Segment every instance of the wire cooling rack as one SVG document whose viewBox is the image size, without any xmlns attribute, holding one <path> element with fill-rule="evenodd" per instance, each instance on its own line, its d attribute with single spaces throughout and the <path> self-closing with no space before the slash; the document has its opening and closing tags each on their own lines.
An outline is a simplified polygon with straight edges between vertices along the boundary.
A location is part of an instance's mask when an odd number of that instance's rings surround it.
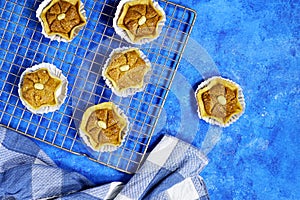
<svg viewBox="0 0 300 200">
<path fill-rule="evenodd" d="M 24 1 L 12 0 L 8 1 L 0 1 L 0 98 L 0 121 L 1 125 L 74 154 L 83 155 L 94 161 L 127 173 L 134 173 L 140 166 L 142 160 L 146 153 L 150 141 L 185 47 L 197 14 L 191 9 L 163 0 L 158 2 L 166 12 L 167 20 L 159 38 L 153 42 L 139 47 L 148 57 L 152 64 L 153 73 L 144 91 L 131 97 L 123 98 L 114 95 L 101 77 L 101 69 L 112 50 L 119 47 L 130 46 L 127 42 L 116 35 L 112 26 L 112 21 L 118 2 L 108 0 L 96 1 L 83 1 L 87 17 L 87 24 L 73 41 L 69 43 L 51 41 L 43 36 L 40 24 L 35 16 L 35 12 L 41 1 L 29 0 Z M 18 95 L 18 85 L 21 74 L 25 69 L 41 62 L 51 63 L 61 69 L 68 80 L 68 96 L 60 110 L 52 113 L 39 115 L 33 114 L 22 105 Z M 122 109 L 128 117 L 131 125 L 128 135 L 125 139 L 125 143 L 116 151 L 108 153 L 97 152 L 92 150 L 84 144 L 78 133 L 78 128 L 84 111 L 91 106 L 106 101 L 112 101 Z"/>
</svg>

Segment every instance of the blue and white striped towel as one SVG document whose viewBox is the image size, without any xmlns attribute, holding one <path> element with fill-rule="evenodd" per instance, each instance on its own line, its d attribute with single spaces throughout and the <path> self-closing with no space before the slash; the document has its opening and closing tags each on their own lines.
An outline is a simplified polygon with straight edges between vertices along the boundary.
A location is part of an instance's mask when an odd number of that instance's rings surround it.
<svg viewBox="0 0 300 200">
<path fill-rule="evenodd" d="M 200 151 L 189 144 L 170 136 L 165 136 L 150 154 L 136 174 L 125 185 L 119 182 L 114 182 L 106 185 L 96 186 L 83 176 L 75 172 L 68 172 L 58 168 L 55 164 L 33 141 L 22 135 L 2 127 L 0 127 L 0 199 L 57 199 L 122 199 L 202 199 L 209 199 L 207 191 L 204 182 L 199 174 L 208 161 Z"/>
</svg>

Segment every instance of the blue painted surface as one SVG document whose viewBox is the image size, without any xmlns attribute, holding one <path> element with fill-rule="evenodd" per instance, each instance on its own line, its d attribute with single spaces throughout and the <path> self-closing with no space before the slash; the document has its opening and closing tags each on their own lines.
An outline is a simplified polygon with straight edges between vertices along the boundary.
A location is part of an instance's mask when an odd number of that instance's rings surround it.
<svg viewBox="0 0 300 200">
<path fill-rule="evenodd" d="M 274 1 L 194 1 L 190 3 L 182 3 L 197 10 L 198 18 L 193 32 L 192 37 L 208 54 L 215 63 L 218 70 L 210 73 L 217 73 L 240 84 L 243 89 L 246 101 L 246 112 L 239 120 L 228 128 L 224 129 L 220 140 L 215 147 L 208 155 L 210 162 L 201 175 L 205 178 L 212 199 L 300 199 L 299 188 L 300 178 L 299 163 L 299 113 L 300 103 L 299 99 L 300 87 L 300 46 L 299 35 L 300 27 L 300 1 Z M 199 69 L 197 65 L 192 67 L 183 61 L 179 69 L 179 73 L 183 74 L 193 87 L 202 79 L 193 72 L 198 71 L 206 76 L 208 70 Z M 193 141 L 197 146 L 201 141 L 202 137 Z M 197 133 L 200 135 L 205 134 L 205 128 Z M 191 55 L 186 55 L 188 61 Z"/>
<path fill-rule="evenodd" d="M 275 0 L 271 2 L 261 0 L 255 1 L 187 1 L 173 0 L 176 2 L 196 10 L 198 15 L 193 32 L 164 108 L 155 133 L 153 137 L 150 150 L 159 140 L 163 134 L 170 134 L 192 143 L 196 146 L 208 152 L 209 164 L 201 174 L 205 180 L 210 193 L 211 199 L 300 199 L 299 188 L 300 184 L 299 159 L 299 122 L 300 66 L 300 3 L 296 1 L 283 1 Z M 198 119 L 193 93 L 199 83 L 212 75 L 220 75 L 236 82 L 243 88 L 246 104 L 246 111 L 240 119 L 229 127 L 224 129 L 213 127 Z M 55 161 L 58 165 L 66 169 L 79 172 L 86 176 L 96 183 L 100 184 L 112 181 L 127 181 L 131 176 L 90 161 L 86 158 L 73 155 L 42 143 L 37 142 Z"/>
</svg>

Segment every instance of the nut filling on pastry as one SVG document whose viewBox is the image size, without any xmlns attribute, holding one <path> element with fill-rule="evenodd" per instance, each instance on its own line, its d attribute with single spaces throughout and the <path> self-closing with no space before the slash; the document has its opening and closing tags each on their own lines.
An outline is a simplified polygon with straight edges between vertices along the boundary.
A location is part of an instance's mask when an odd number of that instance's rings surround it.
<svg viewBox="0 0 300 200">
<path fill-rule="evenodd" d="M 122 129 L 123 125 L 118 118 L 118 115 L 112 110 L 105 109 L 102 109 L 92 112 L 87 121 L 86 127 L 86 131 L 89 136 L 97 146 L 101 146 L 104 144 L 111 144 L 118 145 L 122 142 L 120 140 L 120 136 Z"/>
<path fill-rule="evenodd" d="M 46 12 L 46 18 L 49 25 L 50 30 L 53 32 L 59 33 L 68 34 L 71 32 L 74 27 L 82 23 L 79 13 L 77 9 L 78 5 L 72 5 L 71 3 L 64 1 L 60 1 L 56 3 Z"/>
<path fill-rule="evenodd" d="M 228 118 L 239 109 L 238 105 L 237 104 L 238 101 L 237 96 L 237 90 L 232 90 L 229 88 L 221 84 L 217 84 L 207 91 L 202 94 L 202 99 L 204 104 L 204 108 L 207 113 L 208 114 L 215 117 L 220 118 L 225 122 L 227 118 Z"/>
<path fill-rule="evenodd" d="M 112 81 L 114 86 L 121 90 L 129 88 L 132 88 L 141 87 L 143 83 L 145 74 L 149 71 L 149 67 L 146 63 L 135 50 L 134 50 L 123 53 L 117 53 L 119 54 L 113 56 L 111 61 L 106 70 L 106 74 L 111 81 Z"/>
<path fill-rule="evenodd" d="M 56 105 L 57 103 L 55 95 L 55 93 L 62 81 L 56 78 L 53 78 L 49 73 L 47 69 L 39 69 L 38 71 L 30 73 L 25 74 L 23 80 L 21 88 L 22 93 L 22 97 L 34 108 L 37 109 L 45 105 Z"/>
<path fill-rule="evenodd" d="M 158 23 L 161 19 L 162 18 L 153 7 L 152 5 L 146 5 L 140 4 L 142 5 L 136 5 L 129 7 L 129 8 L 126 15 L 125 14 L 124 20 L 123 22 L 126 28 L 134 35 L 138 37 L 149 36 L 155 35 L 156 31 L 156 28 Z"/>
</svg>

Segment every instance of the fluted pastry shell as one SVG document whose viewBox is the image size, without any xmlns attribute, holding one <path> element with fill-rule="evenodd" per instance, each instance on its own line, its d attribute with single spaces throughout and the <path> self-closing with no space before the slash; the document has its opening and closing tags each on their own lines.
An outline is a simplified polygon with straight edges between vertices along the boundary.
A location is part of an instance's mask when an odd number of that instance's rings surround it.
<svg viewBox="0 0 300 200">
<path fill-rule="evenodd" d="M 195 96 L 197 100 L 198 106 L 198 114 L 200 118 L 211 124 L 218 125 L 222 127 L 226 127 L 234 122 L 244 113 L 245 107 L 245 103 L 244 98 L 241 87 L 237 84 L 230 80 L 217 76 L 209 79 L 201 83 L 196 91 Z"/>
<path fill-rule="evenodd" d="M 86 23 L 86 20 L 84 8 L 82 2 L 79 0 L 44 0 L 40 5 L 38 9 L 36 14 L 38 18 L 42 25 L 42 32 L 44 35 L 52 40 L 55 40 L 68 42 L 72 40 L 78 33 Z M 79 18 L 79 22 L 71 28 L 71 30 L 66 33 L 57 31 L 53 31 L 51 30 L 51 26 L 47 18 L 47 14 L 48 10 L 50 12 L 52 7 L 53 7 L 60 2 L 66 2 L 70 4 L 71 4 L 72 8 L 76 8 L 76 14 L 77 12 Z M 72 13 L 68 14 L 69 10 L 68 9 L 65 13 L 61 10 L 60 9 L 60 13 L 56 13 L 55 19 L 50 19 L 58 22 L 59 16 L 61 14 L 65 14 L 65 18 L 67 19 L 69 17 L 74 17 L 74 13 Z M 70 21 L 63 19 L 65 24 Z"/>
<path fill-rule="evenodd" d="M 20 79 L 18 91 L 21 101 L 26 108 L 35 114 L 39 113 L 40 114 L 51 112 L 58 110 L 65 100 L 67 96 L 67 86 L 68 82 L 66 77 L 62 73 L 62 71 L 57 68 L 53 65 L 48 63 L 41 63 L 25 70 L 22 74 Z"/>
<path fill-rule="evenodd" d="M 145 87 L 150 78 L 151 72 L 151 63 L 142 51 L 137 48 L 127 47 L 119 48 L 113 50 L 110 55 L 105 64 L 102 71 L 102 75 L 107 84 L 112 90 L 115 94 L 119 96 L 126 97 L 130 95 L 133 95 L 138 92 L 142 91 Z M 130 64 L 130 57 L 124 55 L 129 55 L 133 52 L 138 58 L 134 64 L 134 65 Z M 120 78 L 114 78 L 114 74 L 110 72 L 113 70 L 116 72 Z M 121 71 L 122 67 L 126 67 L 126 65 L 129 65 L 127 71 Z M 120 64 L 116 63 L 120 61 Z M 127 59 L 125 64 L 125 59 Z"/>
<path fill-rule="evenodd" d="M 119 35 L 127 41 L 134 44 L 142 44 L 153 41 L 155 39 L 159 36 L 166 20 L 165 13 L 158 3 L 151 0 L 121 0 L 119 4 L 113 21 L 113 25 L 117 34 Z M 132 27 L 137 27 L 137 31 L 132 31 Z M 156 16 L 153 15 L 155 12 Z"/>
<path fill-rule="evenodd" d="M 105 152 L 108 151 L 113 151 L 120 147 L 124 141 L 126 135 L 128 130 L 129 123 L 127 118 L 121 109 L 118 108 L 114 103 L 110 102 L 107 102 L 89 107 L 84 113 L 82 119 L 79 130 L 80 135 L 83 139 L 86 144 L 94 150 Z"/>
</svg>

